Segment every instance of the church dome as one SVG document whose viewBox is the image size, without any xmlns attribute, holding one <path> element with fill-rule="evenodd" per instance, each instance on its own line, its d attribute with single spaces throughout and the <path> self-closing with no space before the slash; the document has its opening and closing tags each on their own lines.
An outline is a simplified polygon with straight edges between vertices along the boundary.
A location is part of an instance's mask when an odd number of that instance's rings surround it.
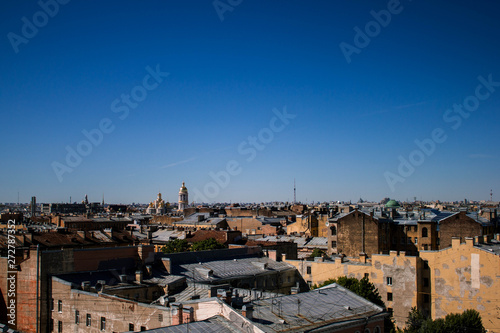
<svg viewBox="0 0 500 333">
<path fill-rule="evenodd" d="M 180 187 L 180 192 L 187 192 L 187 188 L 185 186 L 185 182 L 183 182 L 182 185 L 181 189 Z"/>
<path fill-rule="evenodd" d="M 400 207 L 400 204 L 395 200 L 390 200 L 386 203 L 385 207 L 388 208 L 395 208 Z"/>
</svg>

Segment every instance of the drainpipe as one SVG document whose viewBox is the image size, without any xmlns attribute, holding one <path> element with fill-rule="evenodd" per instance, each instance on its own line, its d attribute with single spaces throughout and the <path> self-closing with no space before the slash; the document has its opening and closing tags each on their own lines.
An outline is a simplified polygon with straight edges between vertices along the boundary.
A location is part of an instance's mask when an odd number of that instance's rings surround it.
<svg viewBox="0 0 500 333">
<path fill-rule="evenodd" d="M 362 214 L 362 252 L 365 253 L 365 214 Z"/>
<path fill-rule="evenodd" d="M 36 265 L 36 311 L 36 333 L 40 332 L 39 331 L 39 244 L 37 244 L 36 256 L 37 260 Z"/>
</svg>

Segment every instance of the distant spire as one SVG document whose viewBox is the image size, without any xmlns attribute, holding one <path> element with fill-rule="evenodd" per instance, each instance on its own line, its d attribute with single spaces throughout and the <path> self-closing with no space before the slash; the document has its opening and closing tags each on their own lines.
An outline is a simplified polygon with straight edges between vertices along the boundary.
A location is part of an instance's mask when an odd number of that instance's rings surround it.
<svg viewBox="0 0 500 333">
<path fill-rule="evenodd" d="M 105 202 L 104 198 L 104 194 L 103 192 L 102 199 L 102 206 L 104 207 Z"/>
</svg>

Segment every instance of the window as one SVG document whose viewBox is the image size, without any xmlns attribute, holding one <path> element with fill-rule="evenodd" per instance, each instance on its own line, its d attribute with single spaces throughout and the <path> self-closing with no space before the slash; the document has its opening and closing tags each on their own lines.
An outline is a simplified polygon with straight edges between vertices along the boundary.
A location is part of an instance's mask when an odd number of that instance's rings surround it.
<svg viewBox="0 0 500 333">
<path fill-rule="evenodd" d="M 146 327 L 145 326 L 141 326 L 140 331 L 146 331 Z"/>
<path fill-rule="evenodd" d="M 424 287 L 428 287 L 429 285 L 429 279 L 428 278 L 424 278 L 423 281 L 423 285 Z"/>
<path fill-rule="evenodd" d="M 163 322 L 163 315 L 164 314 L 160 313 L 158 315 L 158 320 L 159 322 Z"/>
<path fill-rule="evenodd" d="M 418 244 L 418 239 L 416 236 L 414 239 L 414 244 Z"/>
<path fill-rule="evenodd" d="M 54 300 L 55 299 L 51 298 L 50 305 L 50 310 L 53 311 L 54 311 Z"/>
<path fill-rule="evenodd" d="M 387 295 L 387 301 L 393 301 L 393 294 L 390 292 L 388 292 Z"/>
<path fill-rule="evenodd" d="M 337 242 L 335 241 L 331 241 L 331 247 L 333 248 L 337 247 Z"/>
<path fill-rule="evenodd" d="M 101 317 L 100 320 L 100 328 L 101 330 L 105 330 L 106 326 L 106 319 L 105 317 Z"/>
<path fill-rule="evenodd" d="M 365 328 L 364 333 L 370 333 L 370 329 L 369 328 Z"/>
<path fill-rule="evenodd" d="M 307 274 L 311 274 L 311 266 L 307 266 L 306 272 Z"/>
<path fill-rule="evenodd" d="M 79 324 L 80 321 L 79 316 L 79 311 L 77 310 L 75 310 L 75 324 Z"/>
<path fill-rule="evenodd" d="M 62 301 L 60 300 L 58 300 L 58 312 L 61 313 L 62 311 Z"/>
<path fill-rule="evenodd" d="M 412 238 L 410 237 L 407 238 L 407 243 L 410 244 L 412 244 Z"/>
<path fill-rule="evenodd" d="M 440 240 L 438 237 L 436 240 L 436 245 L 440 245 Z"/>
<path fill-rule="evenodd" d="M 51 332 L 53 331 L 54 321 L 51 317 L 49 324 L 49 331 Z"/>
<path fill-rule="evenodd" d="M 428 237 L 428 230 L 425 226 L 423 229 L 422 227 L 422 237 Z"/>
<path fill-rule="evenodd" d="M 430 299 L 430 298 L 429 294 L 425 294 L 423 295 L 424 297 L 424 303 L 429 303 Z"/>
<path fill-rule="evenodd" d="M 393 282 L 392 277 L 387 277 L 386 280 L 386 284 L 388 285 L 392 285 Z"/>
<path fill-rule="evenodd" d="M 87 314 L 86 317 L 86 326 L 89 326 L 90 328 L 91 324 L 91 314 Z"/>
<path fill-rule="evenodd" d="M 331 235 L 336 235 L 337 233 L 336 227 L 334 226 L 333 226 L 329 229 L 331 229 Z"/>
<path fill-rule="evenodd" d="M 129 331 L 134 331 L 134 324 L 133 323 L 129 323 Z"/>
<path fill-rule="evenodd" d="M 374 333 L 381 333 L 381 330 L 379 326 L 376 326 L 374 329 Z"/>
<path fill-rule="evenodd" d="M 62 333 L 62 321 L 58 321 L 58 333 Z"/>
<path fill-rule="evenodd" d="M 417 228 L 419 228 L 417 226 L 413 226 L 413 231 L 416 232 L 417 232 Z"/>
</svg>

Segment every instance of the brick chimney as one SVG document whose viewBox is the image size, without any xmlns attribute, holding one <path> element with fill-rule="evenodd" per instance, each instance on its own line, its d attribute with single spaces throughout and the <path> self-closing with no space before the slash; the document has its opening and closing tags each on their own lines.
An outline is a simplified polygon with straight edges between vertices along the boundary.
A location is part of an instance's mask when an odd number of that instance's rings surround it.
<svg viewBox="0 0 500 333">
<path fill-rule="evenodd" d="M 172 322 L 172 326 L 177 325 L 179 325 L 183 323 L 183 305 L 180 303 L 171 303 L 171 310 Z"/>
<path fill-rule="evenodd" d="M 251 304 L 247 304 L 242 307 L 242 315 L 248 319 L 252 320 L 253 318 L 253 306 Z"/>
<path fill-rule="evenodd" d="M 279 261 L 278 258 L 277 250 L 267 250 L 268 257 L 273 260 L 275 261 Z"/>
<path fill-rule="evenodd" d="M 190 323 L 194 321 L 194 311 L 193 307 L 188 306 L 184 306 L 182 309 L 182 322 L 185 323 Z"/>
</svg>

